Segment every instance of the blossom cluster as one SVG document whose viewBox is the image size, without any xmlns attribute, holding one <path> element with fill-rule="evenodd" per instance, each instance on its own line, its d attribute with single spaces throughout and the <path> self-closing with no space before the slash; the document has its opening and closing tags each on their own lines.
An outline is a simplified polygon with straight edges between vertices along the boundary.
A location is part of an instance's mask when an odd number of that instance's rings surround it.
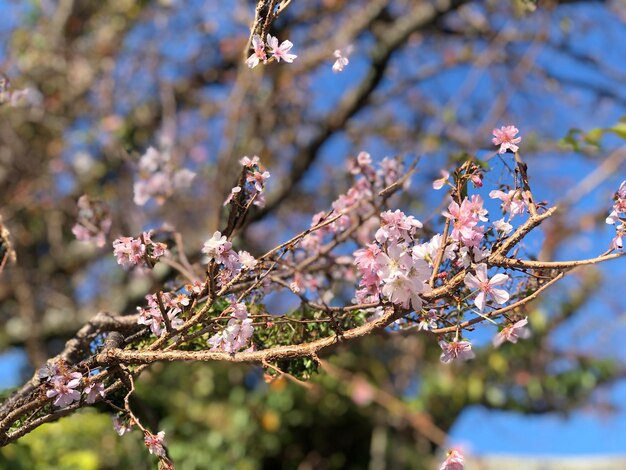
<svg viewBox="0 0 626 470">
<path fill-rule="evenodd" d="M 428 281 L 433 271 L 423 256 L 423 250 L 416 248 L 415 237 L 417 229 L 421 228 L 422 224 L 412 216 L 406 216 L 401 210 L 382 212 L 381 217 L 381 226 L 375 234 L 375 243 L 368 244 L 366 248 L 360 249 L 354 253 L 356 266 L 362 277 L 356 295 L 357 302 L 377 301 L 383 296 L 396 305 L 420 311 L 422 304 L 420 295 L 431 290 Z"/>
<path fill-rule="evenodd" d="M 240 162 L 244 170 L 245 177 L 242 185 L 233 187 L 230 194 L 224 202 L 224 206 L 236 200 L 245 206 L 252 200 L 253 205 L 260 207 L 265 207 L 264 191 L 266 182 L 271 176 L 268 171 L 261 171 L 259 157 L 255 156 L 251 159 L 245 155 Z M 239 198 L 243 195 L 243 201 Z"/>
<path fill-rule="evenodd" d="M 105 239 L 110 229 L 112 221 L 106 204 L 96 199 L 93 199 L 86 195 L 82 195 L 77 201 L 78 213 L 77 222 L 72 228 L 72 232 L 79 241 L 88 242 L 93 242 L 99 247 L 103 247 L 107 241 Z"/>
<path fill-rule="evenodd" d="M 201 250 L 206 256 L 204 262 L 215 262 L 218 266 L 223 268 L 220 272 L 222 282 L 230 280 L 237 274 L 243 270 L 253 270 L 259 262 L 249 253 L 244 251 L 235 252 L 232 248 L 232 243 L 228 241 L 226 236 L 217 230 L 210 239 L 205 242 Z"/>
<path fill-rule="evenodd" d="M 283 41 L 280 45 L 277 38 L 267 34 L 267 44 L 263 42 L 262 38 L 258 35 L 253 35 L 251 47 L 254 51 L 252 55 L 245 61 L 249 68 L 255 68 L 260 62 L 267 63 L 268 59 L 268 53 L 267 49 L 269 48 L 269 55 L 278 62 L 282 60 L 288 63 L 292 63 L 298 56 L 289 52 L 293 46 L 293 43 L 288 40 Z"/>
<path fill-rule="evenodd" d="M 621 184 L 615 195 L 615 202 L 609 215 L 606 219 L 606 223 L 615 226 L 616 234 L 611 243 L 610 248 L 615 250 L 623 248 L 623 238 L 626 237 L 626 179 Z"/>
<path fill-rule="evenodd" d="M 152 197 L 160 206 L 162 204 L 178 190 L 182 190 L 188 188 L 195 176 L 195 173 L 187 169 L 176 169 L 171 159 L 170 151 L 159 151 L 152 147 L 149 147 L 145 154 L 139 160 L 139 169 L 138 178 L 134 184 L 134 203 L 143 207 Z"/>
<path fill-rule="evenodd" d="M 81 393 L 80 389 L 82 383 L 82 394 L 85 398 L 85 403 L 93 405 L 98 397 L 105 397 L 104 384 L 90 377 L 83 378 L 83 376 L 80 372 L 68 370 L 63 364 L 48 364 L 40 374 L 40 378 L 44 379 L 50 384 L 51 388 L 46 391 L 47 398 L 55 398 L 53 404 L 60 408 L 64 408 L 81 399 Z"/>
<path fill-rule="evenodd" d="M 151 241 L 152 231 L 144 232 L 138 237 L 120 237 L 113 242 L 114 255 L 117 257 L 117 263 L 121 265 L 125 268 L 130 268 L 137 265 L 150 267 L 162 256 L 166 253 L 167 246 L 163 243 Z"/>
<path fill-rule="evenodd" d="M 254 331 L 252 320 L 249 316 L 245 303 L 234 303 L 229 307 L 232 311 L 227 326 L 221 331 L 212 336 L 208 341 L 212 351 L 221 351 L 233 354 L 246 346 Z"/>
<path fill-rule="evenodd" d="M 182 312 L 184 308 L 190 304 L 190 300 L 186 295 L 182 294 L 175 296 L 169 293 L 162 293 L 160 296 L 161 304 L 156 294 L 150 294 L 145 297 L 148 303 L 148 308 L 136 307 L 139 314 L 137 323 L 143 325 L 149 326 L 152 332 L 155 336 L 159 337 L 165 328 L 165 324 L 163 316 L 164 309 L 170 324 L 173 329 L 179 329 L 185 322 L 177 316 Z"/>
<path fill-rule="evenodd" d="M 452 201 L 443 215 L 450 220 L 452 228 L 450 235 L 451 239 L 456 241 L 467 247 L 477 248 L 483 239 L 485 232 L 484 227 L 477 225 L 481 222 L 487 222 L 487 210 L 483 208 L 483 199 L 478 195 L 472 195 L 471 198 L 465 197 L 460 206 L 456 201 Z"/>
</svg>

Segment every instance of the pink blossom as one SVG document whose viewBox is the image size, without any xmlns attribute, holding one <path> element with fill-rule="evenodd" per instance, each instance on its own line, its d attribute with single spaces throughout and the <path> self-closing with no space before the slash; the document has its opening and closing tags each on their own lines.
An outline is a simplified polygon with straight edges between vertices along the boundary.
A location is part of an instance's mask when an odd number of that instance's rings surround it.
<svg viewBox="0 0 626 470">
<path fill-rule="evenodd" d="M 509 126 L 504 126 L 499 129 L 493 129 L 493 137 L 492 141 L 494 145 L 500 145 L 498 153 L 503 154 L 508 150 L 510 150 L 515 153 L 519 150 L 519 146 L 515 145 L 521 142 L 521 137 L 514 137 L 519 131 L 516 127 L 511 125 Z"/>
<path fill-rule="evenodd" d="M 106 243 L 105 239 L 110 229 L 112 221 L 106 204 L 96 199 L 91 199 L 86 195 L 82 195 L 77 201 L 78 213 L 77 222 L 72 228 L 72 232 L 79 241 L 95 243 L 99 247 L 103 247 Z"/>
<path fill-rule="evenodd" d="M 459 249 L 459 260 L 461 263 L 457 262 L 457 266 L 461 265 L 465 268 L 467 268 L 474 263 L 478 263 L 489 256 L 492 253 L 487 249 L 482 250 L 478 247 L 472 247 L 464 246 Z"/>
<path fill-rule="evenodd" d="M 117 259 L 117 263 L 126 268 L 129 268 L 142 262 L 145 251 L 145 247 L 141 242 L 141 241 L 132 237 L 120 237 L 113 242 L 114 254 Z"/>
<path fill-rule="evenodd" d="M 528 205 L 528 201 L 526 195 L 520 190 L 512 190 L 507 193 L 500 190 L 492 190 L 489 194 L 490 198 L 502 200 L 502 210 L 505 212 L 510 212 L 511 218 L 516 215 L 520 215 L 524 213 Z"/>
<path fill-rule="evenodd" d="M 45 395 L 49 398 L 56 397 L 54 401 L 54 405 L 63 408 L 68 406 L 75 401 L 80 400 L 81 393 L 75 389 L 79 386 L 83 376 L 78 372 L 70 372 L 72 373 L 59 375 L 52 378 L 53 389 L 48 390 Z"/>
<path fill-rule="evenodd" d="M 252 159 L 248 158 L 250 157 L 245 156 L 240 160 L 240 164 L 245 167 L 251 168 L 258 165 L 259 163 L 259 157 L 254 155 Z"/>
<path fill-rule="evenodd" d="M 452 221 L 452 230 L 450 236 L 452 239 L 460 242 L 465 245 L 474 247 L 478 246 L 484 235 L 484 228 L 477 225 L 479 220 L 483 219 L 486 212 L 482 207 L 482 199 L 478 198 L 471 201 L 465 198 L 460 206 L 456 201 L 452 201 L 448 207 L 448 211 L 443 212 L 443 215 Z"/>
<path fill-rule="evenodd" d="M 270 178 L 270 172 L 266 171 L 262 173 L 259 171 L 255 171 L 248 174 L 247 178 L 247 182 L 252 183 L 257 191 L 259 192 L 263 191 L 266 180 Z"/>
<path fill-rule="evenodd" d="M 232 244 L 227 240 L 226 236 L 222 236 L 221 232 L 215 231 L 211 239 L 210 239 L 205 242 L 201 251 L 208 256 L 208 261 L 214 260 L 218 263 L 223 263 L 227 258 L 227 253 L 231 250 Z"/>
<path fill-rule="evenodd" d="M 258 263 L 258 262 L 251 254 L 246 251 L 243 251 L 243 250 L 238 253 L 241 264 L 243 269 L 248 270 L 254 269 Z"/>
<path fill-rule="evenodd" d="M 86 386 L 84 387 L 83 392 L 86 396 L 85 401 L 88 404 L 93 404 L 99 396 L 104 398 L 105 394 L 104 389 L 104 385 L 100 382 L 90 380 Z"/>
<path fill-rule="evenodd" d="M 429 242 L 415 245 L 412 249 L 412 257 L 425 260 L 431 266 L 433 265 L 442 243 L 443 236 L 440 234 L 436 234 Z M 455 259 L 454 251 L 458 248 L 456 244 L 448 244 L 444 251 L 442 261 Z"/>
<path fill-rule="evenodd" d="M 392 244 L 387 248 L 387 253 L 382 252 L 377 256 L 378 274 L 383 280 L 382 292 L 391 302 L 407 308 L 411 306 L 415 311 L 421 309 L 422 301 L 419 295 L 431 290 L 427 283 L 430 277 L 431 271 L 426 262 L 420 259 L 414 259 L 407 251 L 404 245 Z"/>
<path fill-rule="evenodd" d="M 437 324 L 438 318 L 437 311 L 433 309 L 423 313 L 420 317 L 420 320 L 418 324 L 418 330 L 428 331 L 437 328 Z"/>
<path fill-rule="evenodd" d="M 246 60 L 246 65 L 250 68 L 256 67 L 261 60 L 265 64 L 267 60 L 265 49 L 265 45 L 259 35 L 254 35 L 252 39 L 252 48 L 254 49 L 254 53 Z"/>
<path fill-rule="evenodd" d="M 503 218 L 492 223 L 495 229 L 504 234 L 507 235 L 511 232 L 513 228 L 511 224 L 507 222 Z"/>
<path fill-rule="evenodd" d="M 415 230 L 422 227 L 422 223 L 412 216 L 407 216 L 400 210 L 393 211 L 386 211 L 380 214 L 381 222 L 381 227 L 374 236 L 379 243 L 383 243 L 387 241 L 411 241 Z"/>
<path fill-rule="evenodd" d="M 487 296 L 492 297 L 497 304 L 505 304 L 509 299 L 510 295 L 506 290 L 494 288 L 496 286 L 505 284 L 509 279 L 508 275 L 499 273 L 488 279 L 487 269 L 487 265 L 483 263 L 476 265 L 475 269 L 476 275 L 467 272 L 464 281 L 466 286 L 471 289 L 478 289 L 479 292 L 474 302 L 478 309 L 482 312 L 486 304 Z"/>
<path fill-rule="evenodd" d="M 464 470 L 464 457 L 458 450 L 452 449 L 448 451 L 446 460 L 442 464 L 438 470 Z"/>
<path fill-rule="evenodd" d="M 615 250 L 622 249 L 623 247 L 623 239 L 626 235 L 626 223 L 622 223 L 620 226 L 616 227 L 616 235 L 613 239 L 610 245 L 610 248 Z"/>
<path fill-rule="evenodd" d="M 336 49 L 333 53 L 334 56 L 336 60 L 335 61 L 332 67 L 332 71 L 336 73 L 341 72 L 343 71 L 345 67 L 349 64 L 349 60 L 348 57 L 344 57 L 342 52 L 340 49 Z"/>
<path fill-rule="evenodd" d="M 149 147 L 145 153 L 140 159 L 138 165 L 139 172 L 138 177 L 134 184 L 134 202 L 138 205 L 144 205 L 152 198 L 160 205 L 164 203 L 168 198 L 174 194 L 175 190 L 181 190 L 189 187 L 196 174 L 190 170 L 186 169 L 176 170 L 168 150 L 158 151 L 153 147 Z"/>
<path fill-rule="evenodd" d="M 480 188 L 483 186 L 482 177 L 480 174 L 474 174 L 471 176 L 471 180 L 476 188 Z"/>
<path fill-rule="evenodd" d="M 158 301 L 157 296 L 153 294 L 148 294 L 146 298 L 148 302 L 148 308 L 136 307 L 139 314 L 137 322 L 139 324 L 149 326 L 153 334 L 158 337 L 161 335 L 165 327 L 162 311 Z M 176 316 L 182 311 L 177 302 L 169 293 L 163 293 L 161 296 L 171 327 L 176 330 L 180 328 L 185 322 Z"/>
<path fill-rule="evenodd" d="M 297 58 L 297 55 L 288 53 L 294 45 L 288 40 L 283 41 L 279 47 L 278 43 L 278 39 L 268 34 L 267 37 L 267 42 L 270 49 L 270 53 L 279 63 L 281 59 L 288 63 L 292 63 L 295 58 Z"/>
<path fill-rule="evenodd" d="M 225 206 L 229 204 L 237 194 L 241 192 L 242 188 L 238 186 L 236 186 L 232 188 L 231 191 L 226 199 L 223 204 Z"/>
<path fill-rule="evenodd" d="M 504 341 L 508 341 L 512 343 L 517 343 L 518 338 L 525 339 L 530 336 L 530 332 L 527 328 L 528 322 L 527 316 L 525 318 L 518 321 L 513 324 L 505 326 L 498 334 L 494 337 L 493 342 L 494 347 L 498 347 L 502 345 Z"/>
<path fill-rule="evenodd" d="M 443 352 L 440 357 L 440 361 L 443 363 L 449 363 L 456 359 L 463 361 L 469 360 L 474 358 L 475 354 L 472 350 L 471 342 L 465 341 L 461 341 L 455 340 L 449 343 L 444 340 L 440 340 L 439 345 Z"/>
<path fill-rule="evenodd" d="M 447 170 L 441 170 L 440 172 L 442 176 L 438 179 L 434 180 L 432 184 L 433 189 L 438 190 L 439 190 L 448 182 L 450 174 Z"/>
<path fill-rule="evenodd" d="M 166 454 L 164 446 L 164 439 L 165 435 L 164 431 L 160 431 L 155 435 L 149 432 L 145 432 L 144 437 L 144 441 L 146 446 L 151 454 L 157 455 L 159 457 L 165 457 Z"/>
<path fill-rule="evenodd" d="M 121 436 L 128 432 L 132 430 L 132 426 L 127 420 L 123 418 L 118 415 L 114 415 L 112 419 L 114 429 L 119 436 Z"/>
<path fill-rule="evenodd" d="M 210 338 L 208 343 L 213 351 L 222 351 L 233 354 L 246 346 L 254 331 L 252 320 L 248 316 L 247 307 L 242 303 L 237 303 L 232 306 L 231 318 L 225 328 Z"/>
</svg>

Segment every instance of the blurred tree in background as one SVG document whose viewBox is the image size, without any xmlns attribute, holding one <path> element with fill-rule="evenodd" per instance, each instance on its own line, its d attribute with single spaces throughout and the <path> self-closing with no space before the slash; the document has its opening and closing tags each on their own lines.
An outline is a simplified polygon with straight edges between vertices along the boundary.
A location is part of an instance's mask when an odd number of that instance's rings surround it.
<svg viewBox="0 0 626 470">
<path fill-rule="evenodd" d="M 235 243 L 256 256 L 309 226 L 311 215 L 325 208 L 351 184 L 344 170 L 346 159 L 364 149 L 376 156 L 414 154 L 422 157 L 411 187 L 400 196 L 398 205 L 428 221 L 442 212 L 430 189 L 440 170 L 488 148 L 491 128 L 513 122 L 524 132 L 524 151 L 540 196 L 568 207 L 545 226 L 543 239 L 535 242 L 540 259 L 553 259 L 590 249 L 605 232 L 598 230 L 625 166 L 624 136 L 624 55 L 626 10 L 622 2 L 552 1 L 537 5 L 529 1 L 320 0 L 291 3 L 271 27 L 274 36 L 291 39 L 299 59 L 289 66 L 246 67 L 243 59 L 256 3 L 247 1 L 0 0 L 0 64 L 13 89 L 28 90 L 15 105 L 0 108 L 0 220 L 9 230 L 17 261 L 0 274 L 0 348 L 24 350 L 28 363 L 23 379 L 61 350 L 66 340 L 99 311 L 133 312 L 147 294 L 175 276 L 170 266 L 160 265 L 148 276 L 118 270 L 109 245 L 114 238 L 154 227 L 176 227 L 168 243 L 197 247 L 227 221 L 221 205 L 239 176 L 239 158 L 257 154 L 273 174 L 265 208 L 252 213 Z M 258 367 L 226 364 L 154 364 L 142 375 L 133 398 L 136 411 L 153 429 L 167 429 L 170 455 L 181 469 L 226 468 L 433 468 L 433 456 L 463 410 L 472 405 L 530 413 L 567 412 L 587 402 L 596 387 L 623 379 L 624 367 L 598 345 L 615 340 L 611 315 L 579 318 L 590 309 L 624 313 L 616 287 L 623 273 L 607 277 L 598 269 L 587 266 L 527 309 L 534 337 L 514 346 L 478 349 L 476 360 L 450 367 L 440 364 L 436 340 L 415 331 L 385 332 L 334 349 L 321 369 L 301 363 L 297 377 L 276 377 Z M 153 468 L 139 433 L 117 438 L 106 406 L 98 405 L 35 431 L 1 450 L 1 468 Z M 133 203 L 133 184 L 138 178 L 138 159 L 151 146 L 169 153 L 176 166 L 198 172 L 190 189 L 141 207 Z M 71 230 L 78 216 L 77 201 L 83 193 L 108 203 L 112 217 L 111 234 L 103 248 L 77 241 Z M 597 324 L 594 342 L 578 349 L 574 340 L 553 340 L 563 326 Z M 345 71 L 333 74 L 333 51 L 352 49 Z M 267 306 L 280 314 L 294 306 L 294 299 L 277 298 Z M 196 253 L 188 252 L 191 264 L 200 260 Z"/>
</svg>

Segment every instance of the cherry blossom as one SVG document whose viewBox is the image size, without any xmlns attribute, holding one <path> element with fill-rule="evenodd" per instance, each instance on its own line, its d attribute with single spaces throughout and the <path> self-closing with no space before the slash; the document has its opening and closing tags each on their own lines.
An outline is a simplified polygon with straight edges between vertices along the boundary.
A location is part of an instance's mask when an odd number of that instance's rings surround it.
<svg viewBox="0 0 626 470">
<path fill-rule="evenodd" d="M 382 212 L 380 216 L 381 220 L 381 227 L 374 236 L 379 243 L 383 243 L 387 241 L 399 241 L 403 240 L 407 241 L 411 240 L 416 229 L 422 227 L 422 223 L 412 216 L 407 216 L 399 209 L 393 212 L 391 211 Z"/>
<path fill-rule="evenodd" d="M 207 255 L 208 261 L 214 260 L 218 263 L 222 263 L 227 260 L 227 253 L 231 250 L 232 244 L 227 240 L 226 236 L 223 236 L 220 231 L 215 231 L 212 237 L 205 242 L 201 251 Z"/>
<path fill-rule="evenodd" d="M 121 436 L 132 430 L 132 425 L 125 419 L 118 415 L 114 415 L 112 419 L 114 429 L 119 436 Z"/>
<path fill-rule="evenodd" d="M 442 170 L 440 171 L 441 175 L 441 178 L 439 178 L 433 181 L 432 185 L 433 189 L 438 190 L 439 190 L 448 182 L 450 174 L 447 170 Z"/>
<path fill-rule="evenodd" d="M 346 48 L 345 57 L 340 49 L 336 49 L 333 53 L 333 55 L 336 59 L 332 67 L 332 71 L 336 73 L 342 72 L 347 65 L 349 64 L 349 60 L 347 56 L 351 47 Z"/>
<path fill-rule="evenodd" d="M 499 129 L 493 129 L 492 133 L 494 136 L 492 140 L 494 145 L 500 145 L 498 152 L 500 154 L 504 154 L 508 149 L 515 153 L 520 149 L 516 144 L 520 143 L 522 139 L 521 137 L 515 137 L 519 130 L 514 126 L 510 125 L 508 126 L 504 126 Z"/>
<path fill-rule="evenodd" d="M 85 401 L 88 404 L 94 404 L 98 396 L 103 397 L 105 396 L 104 388 L 104 384 L 100 382 L 88 379 L 89 381 L 85 387 L 84 386 L 83 392 L 86 396 Z"/>
<path fill-rule="evenodd" d="M 164 444 L 165 432 L 163 431 L 158 432 L 156 435 L 146 431 L 144 435 L 144 442 L 150 453 L 158 456 L 159 457 L 165 457 L 166 453 L 165 451 Z"/>
<path fill-rule="evenodd" d="M 77 222 L 72 228 L 72 232 L 79 241 L 95 243 L 100 248 L 104 246 L 106 242 L 105 238 L 110 229 L 112 221 L 108 211 L 108 207 L 102 202 L 96 199 L 91 199 L 86 195 L 82 195 L 77 201 L 78 213 Z"/>
<path fill-rule="evenodd" d="M 442 464 L 438 470 L 464 470 L 464 457 L 457 449 L 452 449 L 448 451 L 446 460 Z"/>
<path fill-rule="evenodd" d="M 225 200 L 223 204 L 225 206 L 229 204 L 237 194 L 241 192 L 242 188 L 240 186 L 236 186 L 231 189 L 231 191 L 228 196 Z"/>
<path fill-rule="evenodd" d="M 252 319 L 249 318 L 246 305 L 242 303 L 237 303 L 232 305 L 232 309 L 231 318 L 225 328 L 210 338 L 208 343 L 213 351 L 223 351 L 232 354 L 240 350 L 247 345 L 248 340 L 252 337 L 254 330 L 252 323 Z"/>
<path fill-rule="evenodd" d="M 288 40 L 283 41 L 279 46 L 277 38 L 272 36 L 268 34 L 267 39 L 268 46 L 273 57 L 278 61 L 279 63 L 281 59 L 288 63 L 292 63 L 297 57 L 297 55 L 288 53 L 294 45 Z"/>
<path fill-rule="evenodd" d="M 186 169 L 177 170 L 172 160 L 168 149 L 160 151 L 153 147 L 149 147 L 139 160 L 138 167 L 139 170 L 138 177 L 134 184 L 134 203 L 141 206 L 145 205 L 152 197 L 160 206 L 178 190 L 183 190 L 189 187 L 196 174 L 190 170 Z"/>
<path fill-rule="evenodd" d="M 239 251 L 238 256 L 241 263 L 242 268 L 246 270 L 250 270 L 255 268 L 258 263 L 258 262 L 251 254 L 246 251 L 241 250 L 243 251 Z"/>
<path fill-rule="evenodd" d="M 500 190 L 492 190 L 489 194 L 490 198 L 503 200 L 501 205 L 503 212 L 509 212 L 512 219 L 516 215 L 520 215 L 524 213 L 528 205 L 528 201 L 526 195 L 520 190 L 512 190 L 507 193 Z"/>
<path fill-rule="evenodd" d="M 433 309 L 423 313 L 420 317 L 420 320 L 417 327 L 419 331 L 426 331 L 438 328 L 437 327 L 437 323 L 438 319 L 437 311 Z"/>
<path fill-rule="evenodd" d="M 165 327 L 162 311 L 157 296 L 153 294 L 148 294 L 146 298 L 148 302 L 148 308 L 136 307 L 139 314 L 137 322 L 139 324 L 149 326 L 153 334 L 158 337 L 161 335 Z M 182 311 L 176 298 L 173 298 L 171 294 L 167 293 L 162 293 L 161 299 L 167 312 L 167 317 L 173 330 L 179 329 L 185 322 L 176 316 Z"/>
<path fill-rule="evenodd" d="M 470 201 L 467 197 L 463 200 L 460 206 L 456 201 L 452 201 L 448 207 L 448 211 L 443 212 L 444 216 L 452 221 L 452 229 L 450 236 L 453 240 L 458 241 L 466 246 L 477 247 L 484 236 L 484 228 L 477 225 L 479 221 L 483 219 L 486 212 L 482 207 L 482 198 L 477 197 Z"/>
<path fill-rule="evenodd" d="M 76 401 L 80 400 L 81 393 L 75 388 L 79 387 L 83 375 L 78 372 L 70 372 L 72 373 L 63 374 L 53 377 L 52 382 L 53 388 L 46 392 L 46 396 L 49 398 L 56 397 L 53 403 L 56 407 L 64 408 Z"/>
<path fill-rule="evenodd" d="M 261 60 L 264 63 L 266 63 L 267 59 L 265 51 L 265 45 L 263 41 L 259 35 L 254 35 L 252 39 L 252 48 L 254 49 L 254 53 L 246 60 L 246 64 L 249 68 L 253 68 L 257 66 Z"/>
<path fill-rule="evenodd" d="M 432 267 L 440 249 L 443 238 L 442 234 L 437 234 L 432 237 L 430 241 L 425 243 L 415 245 L 412 249 L 412 254 L 414 258 L 423 259 Z M 459 247 L 453 243 L 447 245 L 444 251 L 442 261 L 455 259 L 455 250 Z"/>
<path fill-rule="evenodd" d="M 504 234 L 507 235 L 513 230 L 513 226 L 502 218 L 502 219 L 493 222 L 493 225 L 495 229 Z"/>
<path fill-rule="evenodd" d="M 518 338 L 525 339 L 530 336 L 530 332 L 527 327 L 528 323 L 528 318 L 526 317 L 518 321 L 513 324 L 505 326 L 498 334 L 494 337 L 493 342 L 494 347 L 498 347 L 502 345 L 504 341 L 508 341 L 512 343 L 517 343 Z"/>
<path fill-rule="evenodd" d="M 471 176 L 471 180 L 475 188 L 480 188 L 483 186 L 482 177 L 480 174 L 474 174 Z"/>
<path fill-rule="evenodd" d="M 117 259 L 117 263 L 121 265 L 125 268 L 129 268 L 137 265 L 148 266 L 146 258 L 152 262 L 155 262 L 166 253 L 167 246 L 163 243 L 151 241 L 153 231 L 143 232 L 140 237 L 120 237 L 113 242 L 114 254 Z"/>
<path fill-rule="evenodd" d="M 443 352 L 440 357 L 440 361 L 443 363 L 449 363 L 456 359 L 463 361 L 469 360 L 475 358 L 475 354 L 472 350 L 471 342 L 466 341 L 461 341 L 455 340 L 451 342 L 448 342 L 444 340 L 439 340 L 439 345 Z"/>
<path fill-rule="evenodd" d="M 497 304 L 505 304 L 509 299 L 510 295 L 506 290 L 494 288 L 496 286 L 504 284 L 510 279 L 508 275 L 499 273 L 488 279 L 487 266 L 485 263 L 476 265 L 475 270 L 476 274 L 467 273 L 464 280 L 466 286 L 471 289 L 478 289 L 479 292 L 474 302 L 478 309 L 482 312 L 486 304 L 487 297 L 492 297 Z"/>
</svg>

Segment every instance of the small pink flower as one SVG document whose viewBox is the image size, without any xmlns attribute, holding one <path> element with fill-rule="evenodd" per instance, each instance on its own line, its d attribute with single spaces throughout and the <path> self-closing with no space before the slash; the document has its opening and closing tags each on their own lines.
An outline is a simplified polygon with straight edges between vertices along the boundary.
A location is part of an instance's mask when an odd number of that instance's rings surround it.
<svg viewBox="0 0 626 470">
<path fill-rule="evenodd" d="M 265 45 L 259 35 L 254 35 L 252 41 L 252 48 L 254 49 L 254 53 L 246 60 L 246 65 L 250 68 L 256 67 L 261 60 L 265 64 L 267 60 L 265 49 Z"/>
<path fill-rule="evenodd" d="M 336 73 L 341 72 L 343 71 L 345 67 L 349 64 L 349 59 L 346 57 L 344 57 L 342 52 L 340 49 L 336 49 L 333 54 L 336 60 L 335 61 L 332 67 L 332 71 Z"/>
<path fill-rule="evenodd" d="M 159 457 L 165 457 L 166 454 L 164 446 L 164 439 L 165 435 L 164 431 L 160 431 L 155 435 L 147 431 L 144 436 L 144 441 L 146 446 L 151 454 L 157 455 Z"/>
<path fill-rule="evenodd" d="M 479 291 L 474 303 L 482 313 L 486 304 L 487 296 L 492 297 L 497 304 L 505 304 L 509 299 L 510 295 L 506 290 L 494 288 L 496 286 L 504 284 L 509 280 L 509 276 L 502 274 L 497 274 L 490 279 L 488 277 L 486 264 L 483 263 L 475 266 L 476 276 L 470 273 L 466 274 L 464 281 L 466 286 L 471 289 L 478 289 Z"/>
<path fill-rule="evenodd" d="M 119 436 L 121 436 L 128 432 L 132 430 L 132 425 L 126 419 L 122 418 L 118 415 L 114 415 L 112 419 L 114 429 Z"/>
<path fill-rule="evenodd" d="M 504 341 L 508 341 L 512 343 L 517 343 L 518 338 L 525 339 L 530 336 L 530 332 L 527 328 L 528 322 L 527 316 L 526 318 L 520 320 L 513 324 L 505 326 L 498 334 L 494 337 L 493 342 L 494 347 L 498 347 L 502 345 Z"/>
<path fill-rule="evenodd" d="M 504 126 L 499 129 L 493 129 L 493 137 L 492 141 L 494 145 L 500 145 L 498 153 L 503 154 L 510 149 L 513 153 L 517 152 L 519 148 L 516 144 L 522 141 L 521 137 L 514 137 L 520 131 L 514 126 Z"/>
<path fill-rule="evenodd" d="M 471 180 L 476 188 L 480 188 L 483 186 L 481 174 L 475 174 L 471 176 Z"/>
<path fill-rule="evenodd" d="M 101 397 L 105 397 L 104 386 L 101 382 L 97 382 L 93 381 L 94 382 L 89 382 L 84 388 L 82 393 L 86 395 L 85 402 L 88 404 L 94 404 L 99 395 Z"/>
<path fill-rule="evenodd" d="M 223 204 L 224 206 L 228 205 L 239 192 L 241 192 L 242 188 L 238 186 L 236 186 L 232 188 L 231 191 L 226 199 Z"/>
<path fill-rule="evenodd" d="M 447 457 L 438 470 L 463 470 L 464 466 L 464 459 L 462 454 L 457 450 L 453 449 L 448 451 Z"/>
<path fill-rule="evenodd" d="M 232 244 L 227 240 L 226 236 L 222 236 L 221 232 L 217 231 L 213 234 L 212 238 L 206 241 L 201 251 L 207 255 L 209 261 L 214 260 L 218 263 L 223 263 L 227 258 L 226 254 L 231 250 Z"/>
<path fill-rule="evenodd" d="M 465 341 L 458 341 L 456 340 L 448 343 L 444 340 L 440 340 L 439 345 L 443 351 L 440 357 L 440 361 L 443 363 L 449 363 L 456 359 L 463 361 L 469 360 L 475 358 L 475 354 L 472 350 L 471 342 Z"/>
<path fill-rule="evenodd" d="M 68 406 L 75 401 L 80 400 L 81 393 L 77 390 L 75 390 L 80 384 L 83 375 L 78 372 L 72 372 L 72 373 L 55 376 L 52 380 L 53 389 L 47 391 L 45 395 L 49 398 L 56 397 L 53 405 L 63 408 Z"/>
<path fill-rule="evenodd" d="M 240 160 L 240 164 L 245 167 L 250 168 L 251 168 L 259 164 L 259 157 L 254 155 L 252 159 L 248 158 L 250 157 L 245 156 Z"/>
<path fill-rule="evenodd" d="M 240 262 L 243 269 L 250 270 L 255 268 L 258 262 L 257 261 L 251 254 L 246 251 L 243 251 L 243 250 L 238 253 Z"/>
<path fill-rule="evenodd" d="M 440 190 L 448 181 L 450 174 L 447 170 L 441 170 L 440 174 L 441 173 L 442 177 L 433 181 L 432 185 L 433 189 L 438 190 Z"/>
<path fill-rule="evenodd" d="M 511 232 L 513 228 L 511 224 L 507 222 L 503 218 L 492 223 L 495 229 L 504 234 L 507 235 Z"/>
<path fill-rule="evenodd" d="M 511 190 L 507 193 L 500 190 L 492 190 L 489 194 L 490 198 L 495 199 L 500 199 L 502 203 L 501 207 L 504 212 L 510 212 L 511 216 L 520 215 L 524 213 L 528 204 L 527 196 L 521 190 Z"/>
<path fill-rule="evenodd" d="M 270 49 L 270 53 L 279 63 L 281 59 L 288 63 L 292 63 L 295 58 L 297 58 L 297 55 L 288 53 L 294 45 L 288 40 L 283 41 L 279 47 L 278 43 L 278 39 L 268 34 L 267 37 L 267 42 Z"/>
</svg>

